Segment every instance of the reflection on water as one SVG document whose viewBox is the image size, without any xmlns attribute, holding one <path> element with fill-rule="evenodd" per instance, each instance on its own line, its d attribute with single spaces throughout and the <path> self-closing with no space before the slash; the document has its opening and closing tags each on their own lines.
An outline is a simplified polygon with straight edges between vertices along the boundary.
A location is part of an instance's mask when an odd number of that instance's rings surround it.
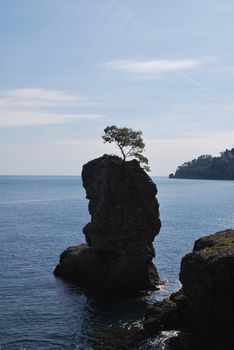
<svg viewBox="0 0 234 350">
<path fill-rule="evenodd" d="M 81 289 L 74 284 L 60 281 L 59 284 L 60 286 L 58 294 L 66 298 L 72 299 L 78 302 L 83 302 L 82 313 L 77 315 L 77 322 L 81 324 L 81 328 L 77 334 L 73 334 L 75 339 L 77 337 L 78 342 L 74 345 L 77 350 L 119 350 L 123 349 L 156 350 L 165 350 L 169 349 L 166 343 L 167 339 L 178 334 L 176 331 L 166 332 L 161 332 L 158 337 L 146 339 L 143 330 L 142 322 L 147 306 L 153 301 L 155 301 L 155 297 L 150 296 L 139 299 L 119 300 L 95 300 L 93 297 L 83 293 Z M 160 291 L 157 293 L 160 295 Z"/>
<path fill-rule="evenodd" d="M 118 349 L 125 346 L 126 341 L 130 336 L 130 327 L 140 327 L 140 319 L 142 319 L 147 305 L 147 301 L 143 299 L 115 300 L 95 300 L 92 296 L 84 295 L 78 287 L 70 283 L 62 282 L 60 285 L 60 294 L 77 301 L 80 307 L 81 298 L 83 303 L 82 312 L 83 313 L 77 314 L 77 322 L 81 324 L 81 328 L 76 336 L 80 339 L 76 346 L 79 345 L 80 349 L 93 349 L 97 350 L 106 349 Z"/>
</svg>

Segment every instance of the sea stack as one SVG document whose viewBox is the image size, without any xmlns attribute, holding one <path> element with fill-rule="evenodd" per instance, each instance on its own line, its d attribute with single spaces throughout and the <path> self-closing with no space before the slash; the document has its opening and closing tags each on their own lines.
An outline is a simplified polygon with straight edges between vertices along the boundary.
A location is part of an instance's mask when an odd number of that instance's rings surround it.
<svg viewBox="0 0 234 350">
<path fill-rule="evenodd" d="M 86 244 L 68 248 L 60 255 L 60 261 L 55 270 L 55 275 L 74 281 L 94 292 L 102 294 L 106 292 L 119 295 L 132 295 L 138 292 L 147 292 L 156 288 L 160 281 L 157 271 L 152 261 L 155 255 L 153 242 L 160 229 L 159 206 L 156 198 L 157 190 L 156 186 L 148 175 L 140 166 L 138 161 L 134 160 L 125 162 L 117 156 L 104 155 L 87 163 L 83 166 L 82 177 L 83 183 L 89 202 L 89 212 L 92 220 L 83 228 Z"/>
</svg>

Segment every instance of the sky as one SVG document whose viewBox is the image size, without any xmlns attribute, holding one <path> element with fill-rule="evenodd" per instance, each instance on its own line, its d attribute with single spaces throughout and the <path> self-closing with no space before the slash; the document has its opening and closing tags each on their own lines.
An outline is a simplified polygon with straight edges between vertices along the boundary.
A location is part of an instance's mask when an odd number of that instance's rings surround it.
<svg viewBox="0 0 234 350">
<path fill-rule="evenodd" d="M 118 149 L 111 145 L 103 144 L 101 137 L 106 126 L 113 125 L 142 131 L 146 147 L 144 155 L 148 157 L 152 175 L 165 176 L 175 171 L 178 165 L 204 154 L 219 155 L 220 151 L 234 146 L 234 20 L 234 2 L 227 0 L 199 0 L 195 1 L 181 0 L 173 1 L 155 0 L 0 0 L 0 158 L 0 175 L 80 175 L 83 164 L 106 153 L 118 153 Z"/>
</svg>

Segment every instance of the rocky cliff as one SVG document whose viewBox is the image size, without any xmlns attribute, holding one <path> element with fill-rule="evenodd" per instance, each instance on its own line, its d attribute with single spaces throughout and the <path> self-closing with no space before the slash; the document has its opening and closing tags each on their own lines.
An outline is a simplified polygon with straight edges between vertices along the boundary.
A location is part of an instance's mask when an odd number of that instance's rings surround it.
<svg viewBox="0 0 234 350">
<path fill-rule="evenodd" d="M 160 229 L 160 223 L 157 198 L 157 187 L 135 159 L 124 163 L 119 157 L 106 155 L 102 157 L 94 160 L 84 165 L 82 173 L 83 184 L 89 201 L 89 212 L 91 216 L 91 222 L 86 225 L 83 230 L 87 244 L 68 248 L 60 255 L 60 261 L 55 270 L 55 275 L 75 281 L 90 289 L 101 292 L 106 291 L 116 293 L 130 293 L 155 289 L 159 281 L 157 271 L 152 262 L 155 252 L 153 246 L 153 241 Z"/>
<path fill-rule="evenodd" d="M 171 295 L 170 298 L 156 303 L 148 310 L 145 321 L 145 329 L 149 334 L 153 334 L 163 330 L 177 329 L 191 332 L 193 336 L 193 344 L 191 348 L 196 350 L 200 349 L 225 350 L 234 349 L 234 230 L 226 230 L 215 234 L 204 237 L 196 241 L 192 253 L 187 254 L 182 260 L 181 264 L 180 279 L 183 288 L 178 292 Z M 181 344 L 178 348 L 182 349 Z"/>
</svg>

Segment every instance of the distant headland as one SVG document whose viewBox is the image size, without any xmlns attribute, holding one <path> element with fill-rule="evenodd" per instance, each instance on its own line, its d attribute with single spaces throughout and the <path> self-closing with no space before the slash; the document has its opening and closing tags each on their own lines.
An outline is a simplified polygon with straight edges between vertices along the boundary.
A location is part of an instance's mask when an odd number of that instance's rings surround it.
<svg viewBox="0 0 234 350">
<path fill-rule="evenodd" d="M 175 174 L 170 174 L 168 178 L 187 179 L 201 179 L 224 180 L 234 180 L 234 147 L 230 150 L 226 149 L 225 151 L 221 152 L 219 157 L 214 157 L 210 155 L 202 155 L 197 158 L 190 161 L 186 162 L 177 168 Z"/>
</svg>

